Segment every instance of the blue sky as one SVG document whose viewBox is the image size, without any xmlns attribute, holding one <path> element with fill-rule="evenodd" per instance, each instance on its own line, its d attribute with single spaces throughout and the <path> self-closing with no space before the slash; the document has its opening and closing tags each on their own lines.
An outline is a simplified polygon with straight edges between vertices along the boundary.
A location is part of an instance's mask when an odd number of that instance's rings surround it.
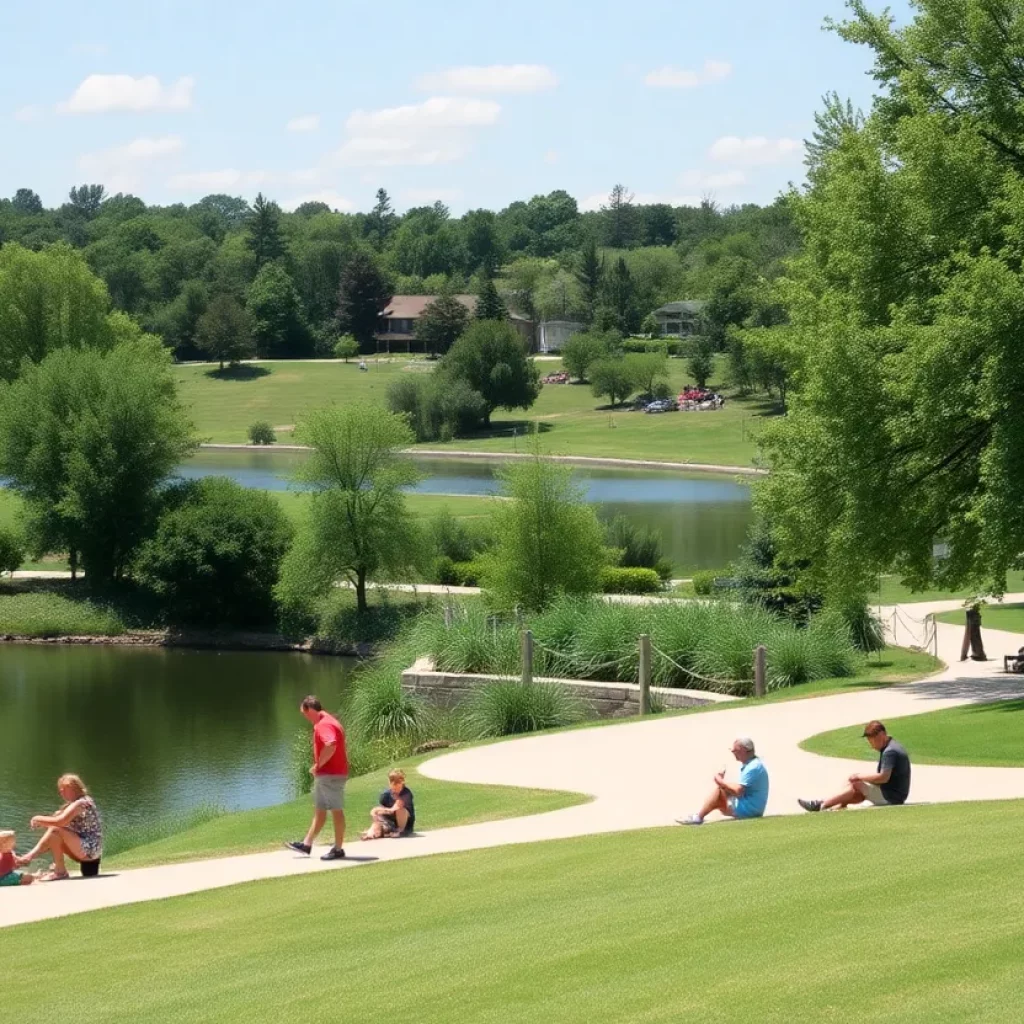
<svg viewBox="0 0 1024 1024">
<path fill-rule="evenodd" d="M 57 0 L 42 8 L 22 3 L 5 12 L 5 56 L 0 76 L 0 196 L 31 186 L 49 206 L 61 202 L 72 184 L 101 181 L 112 191 L 130 191 L 150 202 L 192 202 L 212 191 L 253 197 L 260 190 L 288 207 L 312 197 L 344 210 L 368 209 L 379 186 L 387 187 L 398 209 L 442 199 L 457 213 L 476 207 L 500 208 L 517 199 L 563 187 L 590 209 L 620 180 L 642 201 L 692 202 L 710 191 L 720 203 L 769 201 L 790 182 L 802 179 L 802 147 L 823 93 L 833 89 L 867 108 L 872 90 L 869 54 L 822 30 L 824 17 L 843 15 L 842 0 L 719 0 L 715 3 L 686 0 L 594 0 L 586 5 L 555 0 L 489 5 L 463 0 L 393 0 L 387 5 L 321 0 L 281 2 L 222 0 L 95 0 L 89 6 Z"/>
</svg>

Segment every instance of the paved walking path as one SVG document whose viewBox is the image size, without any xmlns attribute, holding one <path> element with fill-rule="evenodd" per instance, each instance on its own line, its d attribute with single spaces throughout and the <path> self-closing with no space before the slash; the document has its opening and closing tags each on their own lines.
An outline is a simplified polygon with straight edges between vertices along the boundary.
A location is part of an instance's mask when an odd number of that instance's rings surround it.
<svg viewBox="0 0 1024 1024">
<path fill-rule="evenodd" d="M 977 702 L 1024 696 L 1024 677 L 1001 674 L 1002 656 L 1021 645 L 1021 635 L 985 630 L 990 663 L 958 663 L 962 627 L 937 625 L 938 653 L 950 668 L 916 684 L 758 706 L 740 704 L 691 716 L 655 718 L 607 727 L 526 738 L 442 755 L 420 767 L 423 774 L 445 780 L 580 791 L 595 796 L 589 804 L 529 817 L 444 829 L 407 840 L 347 844 L 349 854 L 381 861 L 672 824 L 675 816 L 693 811 L 710 788 L 712 774 L 727 763 L 733 779 L 737 768 L 727 749 L 737 735 L 752 735 L 771 773 L 770 815 L 799 813 L 797 796 L 826 796 L 864 763 L 815 756 L 798 748 L 801 740 L 828 729 Z M 350 868 L 358 863 L 327 864 L 282 851 L 127 871 L 105 879 L 7 889 L 0 899 L 0 927 L 100 908 L 174 896 L 260 879 Z M 912 800 L 916 802 L 1024 798 L 1024 769 L 914 766 Z M 927 612 L 960 608 L 958 601 L 914 605 L 899 610 L 897 640 L 911 643 Z M 365 824 L 351 822 L 353 836 Z M 666 804 L 665 782 L 674 795 Z M 891 622 L 893 609 L 882 610 Z"/>
</svg>

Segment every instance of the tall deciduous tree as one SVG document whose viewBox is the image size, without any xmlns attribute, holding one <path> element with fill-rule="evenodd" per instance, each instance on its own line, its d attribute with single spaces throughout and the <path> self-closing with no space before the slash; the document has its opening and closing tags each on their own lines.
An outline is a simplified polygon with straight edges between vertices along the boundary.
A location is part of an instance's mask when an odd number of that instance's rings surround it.
<svg viewBox="0 0 1024 1024">
<path fill-rule="evenodd" d="M 43 213 L 43 204 L 41 199 L 37 193 L 31 189 L 25 188 L 19 188 L 11 200 L 13 209 L 19 213 L 32 215 L 31 214 Z"/>
<path fill-rule="evenodd" d="M 248 291 L 246 305 L 257 354 L 262 357 L 292 357 L 308 354 L 310 341 L 309 333 L 303 318 L 300 300 L 290 275 L 280 261 L 263 265 Z"/>
<path fill-rule="evenodd" d="M 254 348 L 248 314 L 230 293 L 222 293 L 214 297 L 197 323 L 197 346 L 212 358 L 219 361 L 221 370 L 226 362 L 233 365 L 252 354 Z"/>
<path fill-rule="evenodd" d="M 424 310 L 416 325 L 416 338 L 423 343 L 427 351 L 433 356 L 446 353 L 464 332 L 471 321 L 470 311 L 455 295 L 450 289 L 444 289 Z"/>
<path fill-rule="evenodd" d="M 257 271 L 266 263 L 279 259 L 285 253 L 285 244 L 280 225 L 281 210 L 277 203 L 267 200 L 260 192 L 254 201 L 252 214 L 248 222 L 248 230 L 247 245 L 253 254 Z"/>
<path fill-rule="evenodd" d="M 772 470 L 757 497 L 785 556 L 807 558 L 832 591 L 865 588 L 875 572 L 896 571 L 913 584 L 1004 588 L 1007 569 L 1019 566 L 1024 546 L 1024 503 L 1019 498 L 1024 469 L 1024 406 L 1015 393 L 1024 372 L 1024 286 L 1018 250 L 1024 231 L 1024 112 L 1021 107 L 1020 40 L 1024 34 L 1024 7 L 990 0 L 930 0 L 914 5 L 915 19 L 899 29 L 888 14 L 874 15 L 861 0 L 851 0 L 852 20 L 838 28 L 841 36 L 875 51 L 874 77 L 882 90 L 862 131 L 844 113 L 842 130 L 831 134 L 814 172 L 812 189 L 793 203 L 807 243 L 781 287 L 803 361 L 790 395 L 790 413 L 764 439 Z M 949 556 L 936 563 L 932 547 L 944 541 Z"/>
<path fill-rule="evenodd" d="M 114 336 L 108 312 L 110 304 L 106 286 L 91 271 L 82 255 L 64 244 L 54 245 L 41 252 L 33 252 L 13 243 L 0 248 L 0 380 L 10 380 L 19 374 L 23 359 L 38 362 L 57 348 L 108 348 L 113 344 Z"/>
<path fill-rule="evenodd" d="M 279 595 L 285 606 L 307 608 L 311 599 L 328 595 L 340 579 L 347 579 L 354 588 L 359 612 L 367 611 L 366 581 L 410 568 L 420 559 L 417 527 L 408 512 L 402 489 L 414 483 L 419 474 L 409 458 L 402 453 L 415 439 L 404 418 L 377 406 L 355 404 L 318 410 L 300 424 L 298 435 L 313 449 L 299 471 L 299 479 L 313 489 L 309 513 L 282 567 Z"/>
<path fill-rule="evenodd" d="M 451 348 L 436 372 L 449 378 L 466 381 L 470 389 L 482 395 L 486 408 L 485 423 L 489 423 L 494 408 L 514 409 L 531 407 L 540 390 L 538 371 L 532 359 L 528 358 L 525 344 L 511 324 L 495 321 L 476 320 Z"/>
<path fill-rule="evenodd" d="M 92 218 L 98 213 L 103 202 L 106 197 L 106 191 L 104 186 L 100 184 L 85 184 L 77 187 L 72 187 L 69 193 L 69 199 L 71 207 L 86 218 Z"/>
<path fill-rule="evenodd" d="M 597 397 L 607 396 L 612 406 L 625 402 L 637 389 L 635 376 L 628 361 L 621 357 L 611 357 L 597 360 L 590 365 L 589 373 L 593 394 Z"/>
<path fill-rule="evenodd" d="M 76 565 L 79 554 L 89 577 L 101 583 L 121 577 L 154 518 L 159 485 L 194 448 L 190 424 L 177 395 L 168 354 L 156 339 L 127 341 L 108 351 L 63 348 L 53 352 L 11 384 L 0 384 L 0 475 L 7 476 L 26 502 L 27 535 L 38 553 L 55 550 L 69 551 Z"/>
<path fill-rule="evenodd" d="M 563 345 L 561 354 L 564 368 L 574 377 L 583 382 L 587 382 L 590 367 L 599 360 L 607 358 L 614 354 L 620 340 L 616 332 L 604 333 L 594 331 L 592 332 L 582 332 L 571 336 Z"/>
<path fill-rule="evenodd" d="M 342 332 L 353 334 L 364 353 L 371 353 L 375 347 L 375 334 L 380 326 L 380 318 L 392 299 L 392 287 L 390 279 L 380 268 L 372 254 L 362 249 L 352 254 L 342 270 L 337 314 L 338 326 Z"/>
<path fill-rule="evenodd" d="M 507 501 L 499 504 L 494 516 L 496 546 L 487 559 L 484 582 L 502 608 L 543 609 L 560 594 L 590 594 L 597 590 L 600 572 L 605 562 L 603 532 L 592 506 L 587 503 L 582 489 L 573 481 L 570 469 L 537 457 L 501 468 L 499 475 Z"/>
</svg>

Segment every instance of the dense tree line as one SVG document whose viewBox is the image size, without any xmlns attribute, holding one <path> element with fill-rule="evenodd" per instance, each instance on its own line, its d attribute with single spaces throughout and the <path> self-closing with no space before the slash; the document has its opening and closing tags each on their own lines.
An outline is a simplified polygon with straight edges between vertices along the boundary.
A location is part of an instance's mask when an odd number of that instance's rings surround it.
<svg viewBox="0 0 1024 1024">
<path fill-rule="evenodd" d="M 261 194 L 253 203 L 227 195 L 210 195 L 191 205 L 149 206 L 133 195 L 107 195 L 101 184 L 72 188 L 67 203 L 47 210 L 36 193 L 26 187 L 0 202 L 0 248 L 14 243 L 32 251 L 59 244 L 78 250 L 109 289 L 113 310 L 130 315 L 147 332 L 159 336 L 178 359 L 236 360 L 250 354 L 275 357 L 330 356 L 341 333 L 354 335 L 364 352 L 372 348 L 374 322 L 394 294 L 479 294 L 490 319 L 503 307 L 532 318 L 577 320 L 625 334 L 639 332 L 651 310 L 671 299 L 700 298 L 708 301 L 708 332 L 722 348 L 731 325 L 760 326 L 777 321 L 763 296 L 765 284 L 779 275 L 783 260 L 798 249 L 799 238 L 785 197 L 770 205 L 720 208 L 709 200 L 694 208 L 635 204 L 627 188 L 616 186 L 603 210 L 584 213 L 564 190 L 513 203 L 499 212 L 477 209 L 455 218 L 441 202 L 396 214 L 383 188 L 369 213 L 336 213 L 322 202 L 305 203 L 289 214 Z M 436 324 L 429 344 L 443 352 L 453 341 L 449 324 Z"/>
</svg>

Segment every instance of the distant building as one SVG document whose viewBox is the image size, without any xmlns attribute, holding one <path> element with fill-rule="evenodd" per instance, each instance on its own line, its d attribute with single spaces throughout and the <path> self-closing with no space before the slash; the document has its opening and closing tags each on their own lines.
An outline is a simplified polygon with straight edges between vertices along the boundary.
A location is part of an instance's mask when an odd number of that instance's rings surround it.
<svg viewBox="0 0 1024 1024">
<path fill-rule="evenodd" d="M 426 309 L 438 296 L 432 295 L 395 295 L 381 317 L 381 329 L 375 334 L 378 350 L 411 352 L 417 345 L 416 324 Z M 534 343 L 534 323 L 527 318 L 514 314 L 509 314 L 508 320 L 532 347 Z M 477 295 L 459 294 L 454 297 L 465 306 L 471 315 L 475 314 Z"/>
<path fill-rule="evenodd" d="M 580 322 L 560 320 L 543 321 L 537 325 L 537 348 L 540 353 L 546 353 L 560 351 L 566 341 L 575 334 L 583 331 L 584 325 Z"/>
<path fill-rule="evenodd" d="M 677 337 L 687 337 L 698 333 L 701 314 L 705 304 L 702 300 L 682 300 L 667 303 L 654 311 L 654 315 L 658 322 L 660 334 L 664 336 Z"/>
</svg>

